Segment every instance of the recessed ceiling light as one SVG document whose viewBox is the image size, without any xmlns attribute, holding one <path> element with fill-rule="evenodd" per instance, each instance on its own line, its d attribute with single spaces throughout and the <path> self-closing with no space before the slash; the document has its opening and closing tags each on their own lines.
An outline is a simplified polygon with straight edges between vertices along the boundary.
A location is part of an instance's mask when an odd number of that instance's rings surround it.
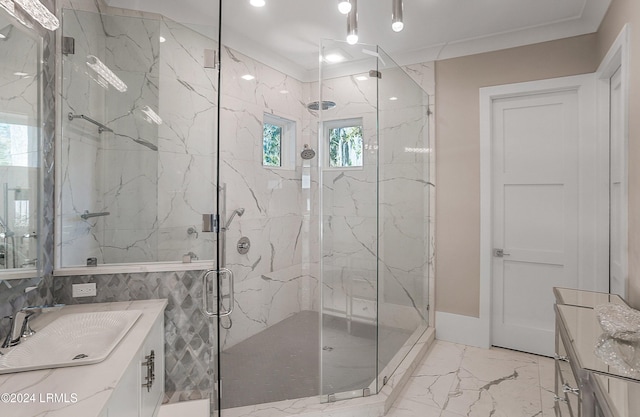
<svg viewBox="0 0 640 417">
<path fill-rule="evenodd" d="M 390 97 L 389 100 L 393 101 L 397 101 L 398 99 L 398 97 L 392 96 L 394 97 Z"/>
<path fill-rule="evenodd" d="M 6 39 L 6 36 L 5 35 L 0 33 L 0 39 Z"/>
<path fill-rule="evenodd" d="M 159 42 L 162 43 L 166 42 L 166 38 L 165 38 L 162 36 L 159 37 Z"/>
<path fill-rule="evenodd" d="M 24 77 L 28 75 L 28 73 L 22 72 L 15 72 L 14 75 L 22 77 Z"/>
<path fill-rule="evenodd" d="M 287 90 L 280 90 L 280 92 L 279 90 L 280 94 L 287 94 L 290 92 Z"/>
<path fill-rule="evenodd" d="M 255 7 L 261 7 L 265 6 L 266 3 L 265 0 L 250 0 L 250 4 Z"/>
<path fill-rule="evenodd" d="M 361 81 L 365 81 L 369 79 L 369 77 L 362 75 L 361 76 L 357 76 L 356 79 L 356 80 Z"/>
<path fill-rule="evenodd" d="M 246 74 L 240 77 L 243 79 L 249 81 L 254 79 L 256 78 L 252 75 L 250 74 Z"/>
<path fill-rule="evenodd" d="M 345 58 L 343 55 L 336 53 L 331 53 L 326 55 L 325 56 L 324 58 L 327 62 L 332 63 L 336 63 L 341 62 L 345 60 Z"/>
</svg>

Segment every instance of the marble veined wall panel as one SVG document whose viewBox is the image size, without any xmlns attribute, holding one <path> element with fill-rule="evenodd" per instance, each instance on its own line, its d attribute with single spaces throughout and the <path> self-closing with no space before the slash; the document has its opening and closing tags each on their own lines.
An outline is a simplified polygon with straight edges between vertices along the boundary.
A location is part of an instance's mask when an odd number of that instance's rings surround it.
<svg viewBox="0 0 640 417">
<path fill-rule="evenodd" d="M 205 51 L 216 49 L 217 42 L 170 20 L 164 18 L 161 23 L 160 64 L 160 90 L 159 113 L 163 121 L 158 130 L 159 155 L 158 166 L 158 259 L 162 261 L 180 260 L 183 255 L 190 253 L 200 259 L 214 259 L 214 234 L 188 233 L 189 228 L 201 229 L 201 214 L 215 212 L 216 184 L 216 173 L 215 169 L 218 89 L 217 70 L 205 66 Z"/>
</svg>

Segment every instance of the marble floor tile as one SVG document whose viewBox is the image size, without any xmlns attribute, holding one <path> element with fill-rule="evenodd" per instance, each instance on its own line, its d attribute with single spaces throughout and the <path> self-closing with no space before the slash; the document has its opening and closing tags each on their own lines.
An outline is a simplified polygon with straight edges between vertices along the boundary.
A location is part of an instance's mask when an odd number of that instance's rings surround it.
<svg viewBox="0 0 640 417">
<path fill-rule="evenodd" d="M 554 397 L 555 379 L 554 381 L 555 364 L 553 359 L 549 358 L 539 357 L 540 385 L 542 409 L 542 417 L 555 417 L 555 404 Z"/>
<path fill-rule="evenodd" d="M 436 341 L 433 347 L 411 377 L 398 399 L 387 415 L 393 417 L 423 416 L 446 417 L 553 417 L 554 364 L 552 359 L 500 348 L 483 349 L 440 341 Z"/>
</svg>

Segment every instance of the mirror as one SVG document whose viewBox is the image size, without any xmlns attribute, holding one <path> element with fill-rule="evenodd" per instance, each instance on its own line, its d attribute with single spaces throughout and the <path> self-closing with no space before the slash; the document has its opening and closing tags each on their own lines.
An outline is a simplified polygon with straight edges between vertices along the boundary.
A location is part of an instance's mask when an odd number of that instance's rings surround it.
<svg viewBox="0 0 640 417">
<path fill-rule="evenodd" d="M 41 126 L 42 84 L 41 80 L 42 40 L 39 34 L 8 18 L 6 14 L 0 12 L 0 231 L 0 280 L 30 278 L 38 276 L 40 250 L 39 237 L 41 194 Z"/>
</svg>

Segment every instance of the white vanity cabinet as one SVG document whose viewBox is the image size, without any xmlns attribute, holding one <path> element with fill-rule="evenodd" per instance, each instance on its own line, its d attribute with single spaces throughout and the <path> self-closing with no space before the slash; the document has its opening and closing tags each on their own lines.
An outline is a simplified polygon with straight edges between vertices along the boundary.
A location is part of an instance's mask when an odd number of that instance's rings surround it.
<svg viewBox="0 0 640 417">
<path fill-rule="evenodd" d="M 132 327 L 105 360 L 94 364 L 5 374 L 0 374 L 0 393 L 18 393 L 33 401 L 18 403 L 0 402 L 0 416 L 23 417 L 47 416 L 52 417 L 156 417 L 164 394 L 164 311 L 168 300 L 144 300 L 138 301 L 65 306 L 59 311 L 43 314 L 34 321 L 32 327 L 37 331 L 61 316 L 67 314 L 106 311 L 136 310 L 142 313 Z M 71 399 L 71 401 L 46 401 L 48 392 L 62 399 Z"/>
<path fill-rule="evenodd" d="M 127 368 L 122 378 L 114 390 L 105 409 L 99 417 L 156 417 L 163 398 L 164 390 L 164 320 L 162 315 L 153 325 L 143 345 Z"/>
</svg>

